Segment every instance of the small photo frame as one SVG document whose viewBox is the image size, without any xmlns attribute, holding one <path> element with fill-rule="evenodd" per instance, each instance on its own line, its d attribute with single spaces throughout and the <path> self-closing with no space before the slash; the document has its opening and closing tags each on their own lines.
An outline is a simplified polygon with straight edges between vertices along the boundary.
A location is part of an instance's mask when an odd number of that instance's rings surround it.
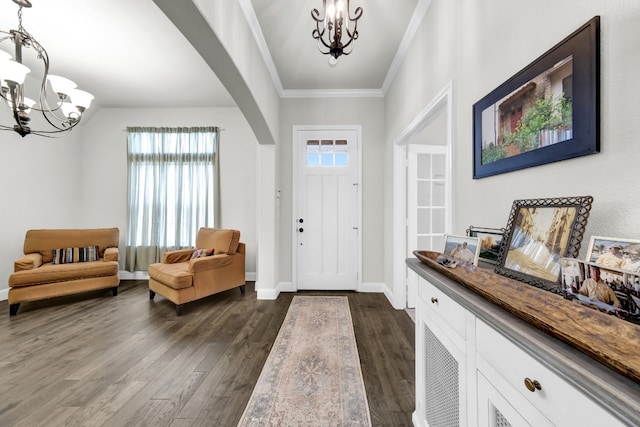
<svg viewBox="0 0 640 427">
<path fill-rule="evenodd" d="M 450 235 L 445 235 L 445 246 L 443 252 L 444 255 L 454 260 L 459 264 L 471 264 L 477 266 L 480 250 L 479 239 L 476 237 Z"/>
<path fill-rule="evenodd" d="M 495 272 L 503 275 L 555 293 L 561 293 L 560 258 L 565 257 L 576 258 L 579 252 L 593 198 L 588 196 L 539 199 L 514 200 L 506 229 L 503 245 L 501 247 Z"/>
<path fill-rule="evenodd" d="M 471 226 L 466 230 L 467 236 L 478 237 L 480 246 L 479 261 L 480 261 L 495 265 L 497 264 L 499 252 L 501 247 L 505 231 L 505 228 L 497 228 L 477 227 Z"/>
<path fill-rule="evenodd" d="M 640 324 L 640 273 L 626 271 L 603 266 L 598 264 L 572 258 L 562 258 L 561 262 L 562 270 L 562 295 L 566 298 L 580 304 L 615 316 L 636 324 Z"/>
<path fill-rule="evenodd" d="M 604 267 L 610 267 L 635 272 L 640 272 L 640 240 L 633 240 L 620 238 L 597 236 L 591 236 L 587 252 L 586 261 L 591 263 L 595 263 Z"/>
</svg>

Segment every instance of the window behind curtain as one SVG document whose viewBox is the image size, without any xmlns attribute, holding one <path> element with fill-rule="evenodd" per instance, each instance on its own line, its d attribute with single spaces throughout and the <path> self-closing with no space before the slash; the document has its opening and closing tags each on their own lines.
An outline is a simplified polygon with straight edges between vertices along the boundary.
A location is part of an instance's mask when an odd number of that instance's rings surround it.
<svg viewBox="0 0 640 427">
<path fill-rule="evenodd" d="M 219 130 L 215 127 L 179 128 L 152 128 L 128 127 L 128 225 L 125 260 L 125 266 L 128 271 L 147 270 L 149 264 L 161 261 L 165 251 L 194 246 L 196 234 L 200 227 L 216 227 L 219 220 L 219 158 L 218 150 Z"/>
</svg>

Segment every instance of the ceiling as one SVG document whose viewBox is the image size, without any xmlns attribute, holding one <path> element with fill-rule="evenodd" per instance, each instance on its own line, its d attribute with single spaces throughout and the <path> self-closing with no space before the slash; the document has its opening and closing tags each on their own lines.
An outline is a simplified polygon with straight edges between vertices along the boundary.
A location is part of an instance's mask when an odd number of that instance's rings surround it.
<svg viewBox="0 0 640 427">
<path fill-rule="evenodd" d="M 340 57 L 335 65 L 329 65 L 329 55 L 321 54 L 312 35 L 315 23 L 311 16 L 311 11 L 314 7 L 323 15 L 322 0 L 291 1 L 283 0 L 250 0 L 252 6 L 284 90 L 380 90 L 414 13 L 418 0 L 394 0 L 393 4 L 386 0 L 353 0 L 350 7 L 352 12 L 360 5 L 363 9 L 363 16 L 358 22 L 359 39 L 355 41 L 353 51 L 350 55 Z M 393 17 L 389 18 L 391 12 Z"/>
<path fill-rule="evenodd" d="M 50 72 L 75 80 L 79 87 L 95 95 L 94 103 L 102 108 L 205 107 L 235 106 L 233 100 L 208 66 L 183 36 L 151 0 L 32 0 L 33 7 L 23 9 L 23 25 L 47 50 L 50 60 Z M 359 38 L 351 55 L 340 57 L 336 65 L 329 65 L 328 56 L 320 54 L 311 35 L 314 24 L 310 14 L 312 8 L 322 9 L 321 0 L 235 0 L 240 3 L 270 69 L 274 83 L 282 96 L 299 96 L 326 92 L 363 93 L 383 93 L 428 5 L 429 0 L 395 0 L 390 8 L 388 0 L 353 0 L 351 8 L 363 6 L 363 16 L 358 23 Z M 0 29 L 5 31 L 18 28 L 17 6 L 12 0 L 0 0 Z M 4 41 L 0 48 L 12 54 L 10 45 Z M 31 65 L 25 52 L 25 65 Z"/>
</svg>

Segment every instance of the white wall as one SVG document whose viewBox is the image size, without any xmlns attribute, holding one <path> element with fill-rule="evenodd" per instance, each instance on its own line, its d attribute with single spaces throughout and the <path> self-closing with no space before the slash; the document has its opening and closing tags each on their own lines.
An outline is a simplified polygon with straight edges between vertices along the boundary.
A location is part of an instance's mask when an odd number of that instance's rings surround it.
<svg viewBox="0 0 640 427">
<path fill-rule="evenodd" d="M 363 212 L 362 237 L 363 283 L 380 283 L 384 282 L 383 255 L 383 192 L 384 117 L 383 102 L 382 98 L 326 98 L 296 99 L 282 99 L 280 118 L 280 139 L 277 145 L 278 166 L 279 170 L 278 185 L 280 196 L 278 246 L 278 276 L 280 282 L 291 282 L 292 260 L 291 244 L 294 225 L 292 217 L 292 134 L 294 125 L 362 125 L 362 208 Z"/>
<path fill-rule="evenodd" d="M 246 121 L 237 108 L 197 108 L 193 109 L 100 109 L 82 130 L 81 200 L 82 212 L 78 227 L 108 227 L 115 226 L 120 229 L 120 247 L 123 254 L 127 229 L 127 126 L 217 126 L 222 129 L 220 142 L 221 168 L 221 227 L 241 230 L 241 240 L 247 244 L 246 271 L 256 272 L 256 188 L 257 142 Z"/>
<path fill-rule="evenodd" d="M 78 179 L 80 172 L 81 156 L 78 135 L 73 133 L 63 138 L 46 138 L 30 135 L 23 138 L 14 132 L 2 131 L 0 135 L 0 194 L 3 201 L 0 211 L 0 233 L 2 240 L 0 247 L 0 300 L 6 299 L 8 288 L 8 277 L 13 271 L 13 262 L 23 255 L 23 247 L 25 234 L 28 229 L 44 228 L 71 228 L 75 226 L 78 210 L 81 205 L 80 194 L 81 183 Z"/>
<path fill-rule="evenodd" d="M 386 123 L 386 153 L 385 170 L 386 182 L 392 182 L 392 142 L 449 80 L 453 81 L 454 168 L 453 233 L 463 233 L 469 225 L 495 227 L 506 226 L 513 199 L 592 195 L 594 202 L 583 243 L 582 255 L 590 235 L 598 235 L 640 238 L 640 171 L 637 162 L 640 157 L 638 106 L 640 83 L 636 77 L 640 63 L 640 3 L 633 0 L 581 0 L 518 2 L 503 0 L 434 0 L 385 99 Z M 472 105 L 596 15 L 601 15 L 601 153 L 476 180 L 472 180 Z M 385 256 L 385 276 L 389 284 L 391 279 L 391 256 Z M 385 202 L 392 202 L 392 187 L 385 185 Z M 391 233 L 387 232 L 384 238 L 388 254 L 391 247 Z M 384 230 L 391 230 L 392 225 L 388 216 Z"/>
</svg>

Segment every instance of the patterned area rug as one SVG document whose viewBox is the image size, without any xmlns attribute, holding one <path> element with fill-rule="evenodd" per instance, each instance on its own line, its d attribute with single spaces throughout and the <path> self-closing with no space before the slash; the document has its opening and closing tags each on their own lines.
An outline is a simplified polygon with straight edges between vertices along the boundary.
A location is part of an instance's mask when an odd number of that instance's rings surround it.
<svg viewBox="0 0 640 427">
<path fill-rule="evenodd" d="M 238 426 L 372 426 L 347 297 L 337 296 L 295 296 Z"/>
</svg>

